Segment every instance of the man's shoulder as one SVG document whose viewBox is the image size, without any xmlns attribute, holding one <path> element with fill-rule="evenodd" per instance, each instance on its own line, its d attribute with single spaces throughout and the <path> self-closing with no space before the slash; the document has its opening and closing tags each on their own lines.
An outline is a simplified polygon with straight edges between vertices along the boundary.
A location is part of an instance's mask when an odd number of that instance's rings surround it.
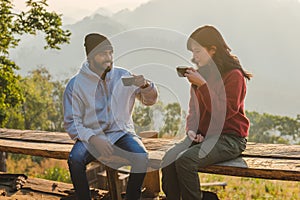
<svg viewBox="0 0 300 200">
<path fill-rule="evenodd" d="M 118 66 L 114 66 L 113 69 L 117 72 L 124 72 L 125 73 L 130 71 L 126 69 L 126 68 Z"/>
<path fill-rule="evenodd" d="M 128 72 L 130 71 L 122 67 L 116 66 L 115 67 L 114 65 L 113 70 L 115 74 L 124 75 L 128 75 L 132 73 Z"/>
</svg>

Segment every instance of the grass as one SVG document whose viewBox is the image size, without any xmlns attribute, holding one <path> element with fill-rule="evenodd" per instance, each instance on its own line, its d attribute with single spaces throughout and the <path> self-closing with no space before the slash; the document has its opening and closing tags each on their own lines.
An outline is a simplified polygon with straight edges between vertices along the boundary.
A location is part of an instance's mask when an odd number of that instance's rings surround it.
<svg viewBox="0 0 300 200">
<path fill-rule="evenodd" d="M 208 174 L 201 173 L 199 174 L 201 182 L 225 182 L 228 184 L 224 190 L 222 187 L 216 186 L 208 188 L 203 188 L 201 189 L 211 191 L 217 193 L 220 199 L 225 200 L 300 200 L 300 182 L 292 181 L 281 181 L 269 180 L 253 178 L 248 178 L 228 176 Z"/>
</svg>

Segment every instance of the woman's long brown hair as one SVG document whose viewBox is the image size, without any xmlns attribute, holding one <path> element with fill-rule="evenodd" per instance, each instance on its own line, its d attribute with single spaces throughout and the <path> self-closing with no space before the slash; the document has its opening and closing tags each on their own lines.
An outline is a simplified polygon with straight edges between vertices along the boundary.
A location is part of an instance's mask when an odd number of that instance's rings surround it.
<svg viewBox="0 0 300 200">
<path fill-rule="evenodd" d="M 213 60 L 218 68 L 222 76 L 227 72 L 232 70 L 233 69 L 239 69 L 243 74 L 246 79 L 250 80 L 253 76 L 252 74 L 244 70 L 241 65 L 237 56 L 231 54 L 231 50 L 227 44 L 226 43 L 219 31 L 214 27 L 209 25 L 206 25 L 199 28 L 192 33 L 188 40 L 187 45 L 188 50 L 191 50 L 191 42 L 194 41 L 199 44 L 203 47 L 207 48 L 208 50 L 214 46 L 217 48 L 215 53 L 213 57 Z"/>
</svg>

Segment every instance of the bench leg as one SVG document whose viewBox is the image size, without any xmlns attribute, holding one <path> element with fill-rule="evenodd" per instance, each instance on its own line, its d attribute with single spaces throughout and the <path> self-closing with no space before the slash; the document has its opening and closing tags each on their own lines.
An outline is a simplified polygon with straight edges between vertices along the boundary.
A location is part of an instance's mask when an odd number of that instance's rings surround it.
<svg viewBox="0 0 300 200">
<path fill-rule="evenodd" d="M 107 172 L 108 188 L 111 199 L 112 200 L 122 200 L 121 193 L 121 187 L 119 186 L 118 175 L 118 171 L 107 166 L 105 166 L 106 172 Z"/>
<path fill-rule="evenodd" d="M 147 188 L 146 189 L 143 193 L 143 196 L 149 198 L 155 198 L 159 196 L 160 188 L 160 179 L 159 170 L 157 170 L 148 172 L 147 173 L 145 177 L 143 187 Z"/>
</svg>

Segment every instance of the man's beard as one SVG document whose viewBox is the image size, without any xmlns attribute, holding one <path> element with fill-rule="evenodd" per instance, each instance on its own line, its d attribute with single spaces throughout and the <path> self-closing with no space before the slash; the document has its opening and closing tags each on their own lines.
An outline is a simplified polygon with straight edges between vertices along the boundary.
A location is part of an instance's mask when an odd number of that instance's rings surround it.
<svg viewBox="0 0 300 200">
<path fill-rule="evenodd" d="M 111 61 L 107 61 L 100 63 L 99 63 L 94 60 L 94 64 L 93 62 L 95 68 L 100 71 L 102 71 L 107 70 L 105 69 L 109 67 L 111 70 L 113 62 Z M 110 65 L 109 66 L 105 66 L 106 63 L 110 63 Z"/>
</svg>

